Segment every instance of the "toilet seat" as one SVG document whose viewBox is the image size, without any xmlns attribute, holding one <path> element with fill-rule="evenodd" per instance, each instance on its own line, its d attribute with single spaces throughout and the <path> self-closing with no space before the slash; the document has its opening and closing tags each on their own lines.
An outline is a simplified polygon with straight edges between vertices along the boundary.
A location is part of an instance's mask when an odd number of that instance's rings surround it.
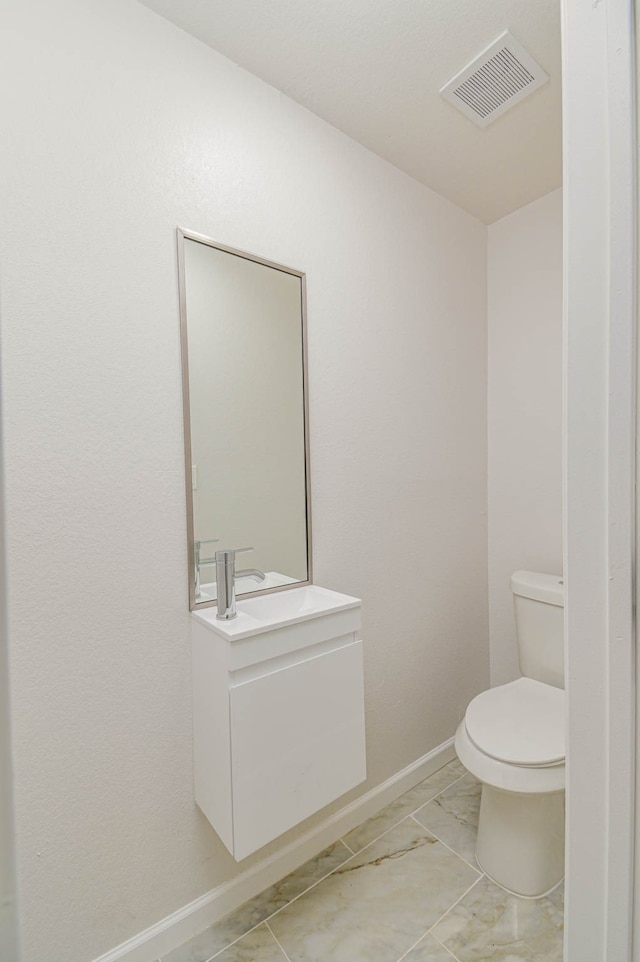
<svg viewBox="0 0 640 962">
<path fill-rule="evenodd" d="M 479 780 L 495 788 L 524 794 L 551 793 L 565 791 L 564 706 L 564 691 L 526 677 L 513 682 L 481 693 L 471 702 L 455 736 L 455 748 L 462 764 Z"/>
<path fill-rule="evenodd" d="M 467 770 L 480 781 L 503 791 L 525 794 L 541 794 L 565 791 L 565 765 L 564 760 L 559 764 L 547 766 L 520 766 L 500 761 L 482 752 L 470 739 L 463 719 L 458 728 L 455 737 L 455 749 L 459 759 Z"/>
<path fill-rule="evenodd" d="M 467 708 L 465 719 L 467 734 L 475 746 L 485 754 L 501 762 L 528 767 L 547 767 L 565 763 L 565 694 L 563 690 L 523 676 L 514 682 L 488 690 L 475 697 Z"/>
</svg>

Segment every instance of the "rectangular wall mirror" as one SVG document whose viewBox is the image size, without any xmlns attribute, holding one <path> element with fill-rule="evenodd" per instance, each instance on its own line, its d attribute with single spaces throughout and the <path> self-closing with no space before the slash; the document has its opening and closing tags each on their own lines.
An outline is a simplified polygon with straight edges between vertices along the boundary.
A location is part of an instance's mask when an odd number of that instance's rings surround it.
<svg viewBox="0 0 640 962">
<path fill-rule="evenodd" d="M 254 550 L 239 557 L 238 569 L 257 569 L 265 575 L 264 581 L 250 576 L 237 579 L 236 595 L 281 589 L 311 582 L 311 537 L 310 520 L 305 295 L 305 274 L 217 243 L 197 234 L 178 228 L 178 251 L 184 406 L 190 609 L 216 604 L 215 551 L 250 547 Z"/>
</svg>

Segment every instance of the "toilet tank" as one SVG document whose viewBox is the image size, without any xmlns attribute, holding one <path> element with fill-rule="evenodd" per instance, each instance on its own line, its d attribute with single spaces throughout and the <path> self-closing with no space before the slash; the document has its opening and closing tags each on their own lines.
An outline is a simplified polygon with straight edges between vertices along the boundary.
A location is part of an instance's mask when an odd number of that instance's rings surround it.
<svg viewBox="0 0 640 962">
<path fill-rule="evenodd" d="M 523 676 L 564 689 L 564 646 L 563 613 L 564 593 L 562 577 L 527 571 L 517 571 L 511 577 L 511 589 L 513 594 L 520 668 Z"/>
</svg>

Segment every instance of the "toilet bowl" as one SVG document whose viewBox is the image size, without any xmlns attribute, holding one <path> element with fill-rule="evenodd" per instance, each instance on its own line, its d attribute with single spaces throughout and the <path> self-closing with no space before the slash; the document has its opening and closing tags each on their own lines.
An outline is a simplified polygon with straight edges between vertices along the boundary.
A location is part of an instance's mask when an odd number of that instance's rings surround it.
<svg viewBox="0 0 640 962">
<path fill-rule="evenodd" d="M 455 747 L 462 765 L 483 784 L 476 850 L 477 863 L 487 876 L 513 894 L 533 898 L 547 894 L 562 881 L 564 874 L 565 694 L 562 686 L 562 582 L 558 577 L 518 571 L 512 577 L 521 668 L 527 665 L 527 676 L 481 693 L 471 701 L 455 735 Z"/>
</svg>

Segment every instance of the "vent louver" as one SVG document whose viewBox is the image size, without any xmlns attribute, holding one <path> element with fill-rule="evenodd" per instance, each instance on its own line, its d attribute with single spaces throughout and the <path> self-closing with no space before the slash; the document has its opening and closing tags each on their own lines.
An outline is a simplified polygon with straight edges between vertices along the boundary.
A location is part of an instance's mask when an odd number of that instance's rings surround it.
<svg viewBox="0 0 640 962">
<path fill-rule="evenodd" d="M 479 126 L 484 127 L 541 86 L 549 79 L 546 73 L 509 32 L 505 31 L 472 62 L 441 88 L 440 94 Z"/>
</svg>

